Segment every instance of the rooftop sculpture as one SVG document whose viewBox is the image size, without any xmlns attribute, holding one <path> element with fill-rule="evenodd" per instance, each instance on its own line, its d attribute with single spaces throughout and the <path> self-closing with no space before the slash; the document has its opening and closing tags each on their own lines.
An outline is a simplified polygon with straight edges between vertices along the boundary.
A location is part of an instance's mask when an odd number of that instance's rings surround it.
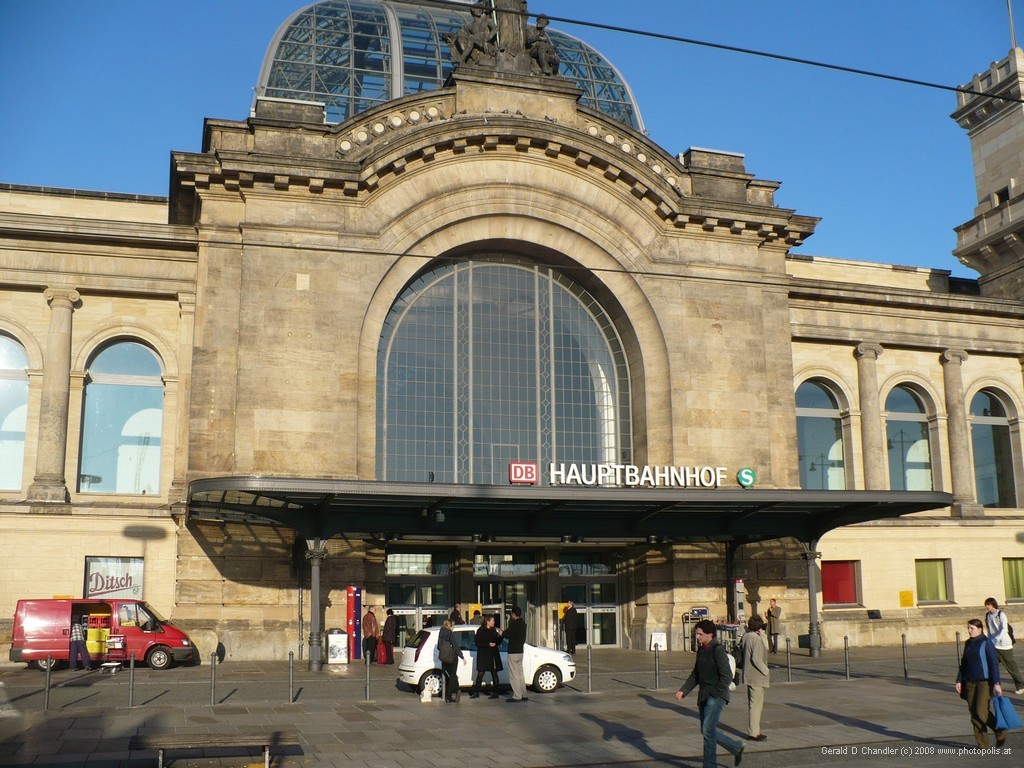
<svg viewBox="0 0 1024 768">
<path fill-rule="evenodd" d="M 548 18 L 543 15 L 538 17 L 536 26 L 527 25 L 527 4 L 525 0 L 480 0 L 470 8 L 472 18 L 455 34 L 444 35 L 456 68 L 464 65 L 524 75 L 558 76 L 560 59 L 546 32 Z"/>
</svg>

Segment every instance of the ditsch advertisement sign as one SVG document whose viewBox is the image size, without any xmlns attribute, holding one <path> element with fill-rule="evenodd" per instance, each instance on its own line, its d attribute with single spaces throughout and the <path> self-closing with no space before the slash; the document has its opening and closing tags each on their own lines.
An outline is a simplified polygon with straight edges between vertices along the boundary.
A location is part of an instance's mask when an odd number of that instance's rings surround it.
<svg viewBox="0 0 1024 768">
<path fill-rule="evenodd" d="M 534 485 L 538 482 L 539 474 L 539 465 L 534 462 L 523 462 L 515 461 L 509 463 L 509 482 L 512 484 L 521 484 Z"/>
<path fill-rule="evenodd" d="M 143 575 L 144 571 L 143 558 L 97 557 L 86 557 L 85 598 L 122 598 L 141 599 L 143 594 Z"/>
</svg>

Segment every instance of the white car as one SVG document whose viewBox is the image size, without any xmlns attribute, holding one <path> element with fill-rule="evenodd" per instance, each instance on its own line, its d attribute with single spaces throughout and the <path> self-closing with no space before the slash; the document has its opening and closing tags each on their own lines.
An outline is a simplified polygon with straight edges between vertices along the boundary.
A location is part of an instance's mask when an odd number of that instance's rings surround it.
<svg viewBox="0 0 1024 768">
<path fill-rule="evenodd" d="M 430 628 L 419 631 L 404 648 L 400 663 L 398 681 L 412 687 L 421 695 L 425 688 L 433 695 L 440 695 L 442 686 L 442 674 L 437 647 L 440 628 Z M 549 693 L 554 691 L 562 684 L 573 679 L 576 673 L 575 662 L 569 654 L 552 649 L 525 644 L 523 664 L 525 681 L 538 693 Z M 464 658 L 457 663 L 459 688 L 467 688 L 473 685 L 476 675 L 476 654 L 475 635 L 478 625 L 459 625 L 452 628 L 456 643 L 462 649 Z M 499 673 L 499 685 L 508 685 L 507 641 L 503 640 L 499 650 L 503 668 Z M 482 685 L 486 690 L 492 686 L 491 675 L 486 673 Z"/>
</svg>

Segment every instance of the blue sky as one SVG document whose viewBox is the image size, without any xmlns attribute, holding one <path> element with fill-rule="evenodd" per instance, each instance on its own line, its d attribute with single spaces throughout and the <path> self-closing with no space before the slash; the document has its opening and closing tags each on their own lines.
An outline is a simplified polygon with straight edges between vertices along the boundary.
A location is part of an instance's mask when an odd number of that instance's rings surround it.
<svg viewBox="0 0 1024 768">
<path fill-rule="evenodd" d="M 556 23 L 552 24 L 589 42 L 613 62 L 633 88 L 651 138 L 674 154 L 693 146 L 743 152 L 748 172 L 783 183 L 775 199 L 780 206 L 823 219 L 801 253 L 946 269 L 959 276 L 977 276 L 950 256 L 956 240 L 953 227 L 971 218 L 976 198 L 968 137 L 948 116 L 956 106 L 955 94 L 689 45 Z M 0 0 L 0 182 L 158 195 L 167 195 L 170 151 L 199 151 L 203 118 L 245 119 L 268 42 L 278 27 L 304 0 L 80 0 Z M 649 30 L 957 86 L 1006 55 L 1011 45 L 1005 0 L 709 0 L 703 3 L 686 0 L 530 0 L 531 12 Z M 1017 21 L 1024 37 L 1024 1 L 1018 0 Z"/>
</svg>

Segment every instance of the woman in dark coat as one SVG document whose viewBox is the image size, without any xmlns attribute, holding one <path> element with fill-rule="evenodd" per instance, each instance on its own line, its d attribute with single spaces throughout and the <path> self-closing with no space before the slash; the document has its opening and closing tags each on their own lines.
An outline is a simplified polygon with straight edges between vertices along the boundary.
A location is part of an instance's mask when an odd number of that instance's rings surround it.
<svg viewBox="0 0 1024 768">
<path fill-rule="evenodd" d="M 469 698 L 478 698 L 485 673 L 490 672 L 493 684 L 490 698 L 495 699 L 500 697 L 497 692 L 498 686 L 498 673 L 503 667 L 500 658 L 500 646 L 502 639 L 501 631 L 495 627 L 495 617 L 491 614 L 483 622 L 475 634 L 475 642 L 477 650 L 477 656 L 476 660 L 477 672 L 473 689 Z"/>
<path fill-rule="evenodd" d="M 975 619 L 970 619 L 967 626 L 969 637 L 965 644 L 955 687 L 958 694 L 967 702 L 977 746 L 984 749 L 989 748 L 986 728 L 991 728 L 995 734 L 997 747 L 1002 747 L 1006 739 L 1006 731 L 996 731 L 994 725 L 994 716 L 989 709 L 992 696 L 1002 695 L 997 657 L 993 643 L 984 635 L 982 621 Z"/>
<path fill-rule="evenodd" d="M 460 694 L 457 669 L 460 661 L 464 663 L 465 657 L 459 643 L 452 630 L 453 623 L 450 619 L 444 621 L 443 625 L 439 632 L 437 647 L 439 655 L 439 659 L 444 677 L 444 689 L 446 702 L 455 703 L 459 702 Z M 440 661 L 440 651 L 444 646 L 446 642 L 451 643 L 454 647 L 457 659 L 451 662 Z"/>
<path fill-rule="evenodd" d="M 392 609 L 386 611 L 386 619 L 382 629 L 381 639 L 385 646 L 386 652 L 386 657 L 384 661 L 378 659 L 378 663 L 388 664 L 389 665 L 394 664 L 394 647 L 397 641 L 397 620 Z"/>
</svg>

